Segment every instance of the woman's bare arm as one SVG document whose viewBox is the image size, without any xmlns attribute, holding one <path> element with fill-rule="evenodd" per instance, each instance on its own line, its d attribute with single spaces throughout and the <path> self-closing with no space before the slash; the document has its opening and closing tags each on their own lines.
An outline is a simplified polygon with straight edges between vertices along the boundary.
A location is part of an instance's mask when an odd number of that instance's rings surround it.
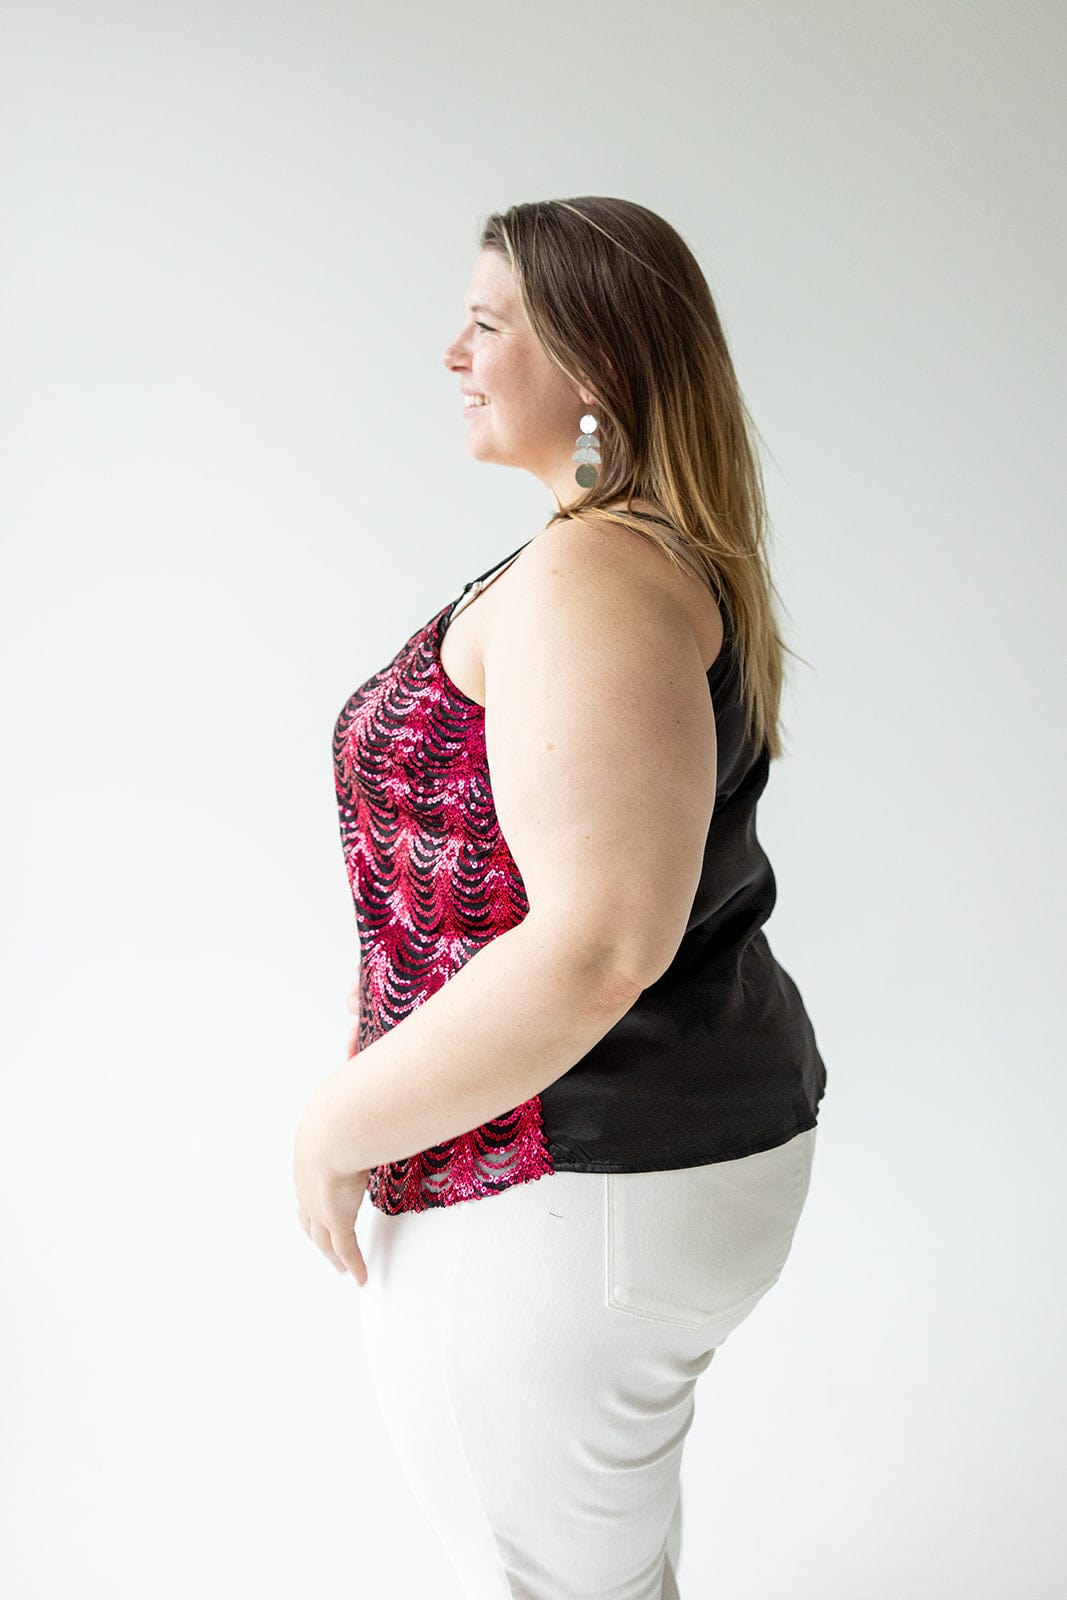
<svg viewBox="0 0 1067 1600">
<path fill-rule="evenodd" d="M 699 881 L 718 777 L 715 718 L 699 639 L 668 575 L 667 557 L 629 529 L 572 521 L 545 529 L 514 564 L 484 649 L 487 751 L 497 818 L 523 879 L 531 907 L 553 915 L 572 935 L 607 949 L 614 965 L 644 987 L 665 971 L 681 943 Z"/>
</svg>

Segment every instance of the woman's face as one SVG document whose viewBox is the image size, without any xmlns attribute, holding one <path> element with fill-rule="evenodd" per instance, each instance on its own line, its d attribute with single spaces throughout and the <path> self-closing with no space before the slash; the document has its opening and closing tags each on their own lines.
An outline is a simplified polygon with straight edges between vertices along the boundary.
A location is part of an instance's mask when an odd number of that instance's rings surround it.
<svg viewBox="0 0 1067 1600">
<path fill-rule="evenodd" d="M 592 390 L 575 387 L 549 360 L 524 315 L 507 258 L 497 251 L 484 249 L 477 259 L 466 293 L 466 320 L 462 330 L 443 355 L 446 368 L 458 379 L 457 388 L 486 397 L 489 403 L 469 406 L 462 412 L 469 453 L 478 460 L 525 468 L 553 491 L 564 506 L 579 494 L 572 455 L 580 432 L 579 421 L 594 402 Z M 457 403 L 462 406 L 465 398 L 457 392 Z"/>
</svg>

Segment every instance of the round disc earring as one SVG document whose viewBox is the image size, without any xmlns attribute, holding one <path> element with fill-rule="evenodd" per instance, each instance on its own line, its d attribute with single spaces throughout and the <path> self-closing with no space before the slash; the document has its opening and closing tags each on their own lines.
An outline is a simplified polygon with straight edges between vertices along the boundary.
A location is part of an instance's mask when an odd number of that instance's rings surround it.
<svg viewBox="0 0 1067 1600">
<path fill-rule="evenodd" d="M 590 412 L 581 417 L 579 425 L 582 431 L 575 443 L 577 447 L 572 456 L 572 460 L 582 463 L 576 469 L 575 477 L 577 484 L 584 489 L 595 487 L 598 478 L 597 467 L 601 462 L 600 441 L 597 431 L 597 420 Z"/>
</svg>

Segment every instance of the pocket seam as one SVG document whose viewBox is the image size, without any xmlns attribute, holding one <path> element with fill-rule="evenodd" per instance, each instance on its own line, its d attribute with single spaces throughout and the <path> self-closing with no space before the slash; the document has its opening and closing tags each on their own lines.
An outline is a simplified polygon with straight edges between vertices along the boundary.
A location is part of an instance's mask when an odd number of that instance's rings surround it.
<svg viewBox="0 0 1067 1600">
<path fill-rule="evenodd" d="M 785 1259 L 777 1271 L 758 1288 L 731 1307 L 709 1317 L 655 1312 L 631 1305 L 617 1298 L 614 1292 L 616 1228 L 615 1196 L 617 1191 L 613 1183 L 616 1174 L 605 1174 L 606 1277 L 605 1286 L 605 1303 L 608 1308 L 624 1315 L 664 1325 L 682 1327 L 693 1330 L 708 1330 L 720 1323 L 731 1321 L 750 1310 L 777 1282 L 792 1250 L 792 1234 Z M 814 1143 L 809 1139 L 807 1149 L 810 1155 L 798 1144 L 799 1160 L 795 1170 L 791 1195 L 797 1217 L 793 1232 L 795 1236 L 802 1194 L 809 1183 L 814 1157 Z M 815 1130 L 802 1130 L 786 1143 L 799 1141 L 803 1133 Z"/>
</svg>

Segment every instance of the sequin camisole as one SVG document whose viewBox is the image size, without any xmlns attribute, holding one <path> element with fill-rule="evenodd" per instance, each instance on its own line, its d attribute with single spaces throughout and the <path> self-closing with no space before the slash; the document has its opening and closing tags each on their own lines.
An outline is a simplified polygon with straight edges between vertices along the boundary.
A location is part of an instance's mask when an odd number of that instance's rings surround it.
<svg viewBox="0 0 1067 1600">
<path fill-rule="evenodd" d="M 738 1158 L 779 1145 L 816 1124 L 827 1072 L 799 989 L 773 955 L 763 930 L 776 902 L 776 878 L 756 834 L 756 806 L 769 778 L 769 752 L 747 741 L 728 596 L 722 599 L 723 644 L 707 675 L 716 722 L 717 786 L 699 881 L 683 938 L 670 966 L 587 1053 L 542 1093 L 481 1126 L 428 1150 L 371 1169 L 366 1193 L 376 1208 L 391 1215 L 477 1200 L 557 1171 L 607 1173 L 683 1168 Z M 475 580 L 408 639 L 392 660 L 351 694 L 336 720 L 332 744 L 341 841 L 360 944 L 358 1047 L 363 1051 L 442 987 L 481 947 L 522 920 L 529 909 L 524 883 L 496 819 L 485 741 L 484 708 L 461 692 L 443 670 L 440 645 L 452 617 L 525 549 L 529 542 Z M 707 578 L 704 567 L 677 533 L 678 549 Z"/>
</svg>

